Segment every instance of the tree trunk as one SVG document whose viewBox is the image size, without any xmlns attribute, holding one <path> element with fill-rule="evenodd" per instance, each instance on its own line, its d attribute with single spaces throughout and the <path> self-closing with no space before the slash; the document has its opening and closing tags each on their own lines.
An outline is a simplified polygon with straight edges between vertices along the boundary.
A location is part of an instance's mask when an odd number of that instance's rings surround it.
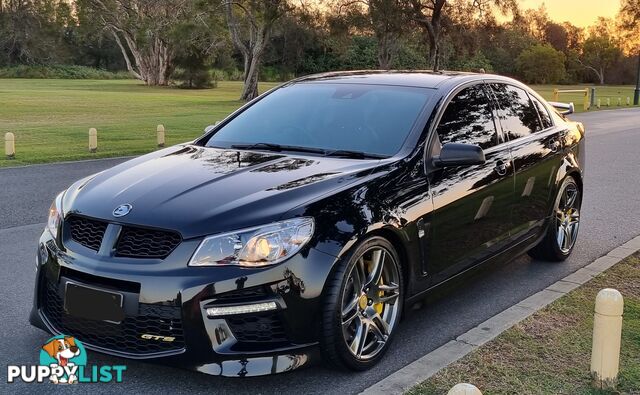
<svg viewBox="0 0 640 395">
<path fill-rule="evenodd" d="M 434 34 L 432 30 L 428 30 L 427 37 L 428 35 L 429 49 L 429 63 L 433 71 L 439 71 L 439 45 L 438 38 Z"/>
<path fill-rule="evenodd" d="M 270 31 L 278 15 L 272 16 L 264 21 L 256 22 L 256 10 L 252 8 L 258 6 L 259 2 L 252 3 L 253 7 L 242 7 L 246 16 L 251 22 L 248 27 L 249 31 L 249 39 L 244 41 L 241 37 L 240 29 L 232 8 L 233 2 L 229 0 L 223 2 L 226 18 L 232 41 L 236 49 L 242 53 L 244 66 L 244 85 L 240 100 L 251 100 L 258 96 L 258 83 L 259 69 L 261 64 L 263 53 L 268 42 Z M 277 9 L 272 9 L 271 12 L 277 12 Z M 267 7 L 273 7 L 273 4 Z"/>
<path fill-rule="evenodd" d="M 128 70 L 134 77 L 143 81 L 149 86 L 164 86 L 168 85 L 169 76 L 173 70 L 173 66 L 171 64 L 172 52 L 168 45 L 160 39 L 156 37 L 153 43 L 150 47 L 140 50 L 136 43 L 125 31 L 112 27 L 111 32 L 115 39 L 120 49 L 125 61 Z M 122 35 L 127 46 L 127 49 L 122 42 L 120 35 Z M 133 58 L 133 63 L 129 57 L 129 51 Z"/>
<path fill-rule="evenodd" d="M 390 40 L 393 40 L 393 37 L 389 37 L 386 33 L 378 38 L 378 57 L 379 68 L 382 70 L 390 70 L 393 59 L 393 52 L 390 44 Z"/>
<path fill-rule="evenodd" d="M 241 96 L 241 100 L 248 101 L 252 100 L 259 95 L 258 88 L 259 67 L 261 60 L 261 55 L 257 54 L 253 54 L 250 60 L 249 66 L 246 72 L 243 89 Z"/>
</svg>

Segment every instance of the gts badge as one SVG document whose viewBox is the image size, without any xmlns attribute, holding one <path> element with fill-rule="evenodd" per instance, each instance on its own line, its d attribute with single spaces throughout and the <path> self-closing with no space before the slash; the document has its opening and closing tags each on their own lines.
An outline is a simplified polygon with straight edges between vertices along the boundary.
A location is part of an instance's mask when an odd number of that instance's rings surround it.
<svg viewBox="0 0 640 395">
<path fill-rule="evenodd" d="M 175 337 L 147 334 L 143 334 L 142 333 L 141 338 L 147 340 L 153 340 L 167 342 L 173 342 L 175 339 Z"/>
</svg>

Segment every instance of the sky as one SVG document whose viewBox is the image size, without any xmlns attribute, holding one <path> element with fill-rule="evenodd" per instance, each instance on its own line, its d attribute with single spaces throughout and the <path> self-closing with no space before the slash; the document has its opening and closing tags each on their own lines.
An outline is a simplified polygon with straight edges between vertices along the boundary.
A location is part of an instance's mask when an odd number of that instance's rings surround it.
<svg viewBox="0 0 640 395">
<path fill-rule="evenodd" d="M 577 26 L 584 27 L 591 25 L 601 16 L 603 17 L 614 18 L 618 12 L 620 7 L 620 0 L 524 0 L 519 0 L 522 9 L 537 8 L 544 3 L 548 13 L 551 19 L 557 22 L 561 22 L 568 21 Z"/>
</svg>

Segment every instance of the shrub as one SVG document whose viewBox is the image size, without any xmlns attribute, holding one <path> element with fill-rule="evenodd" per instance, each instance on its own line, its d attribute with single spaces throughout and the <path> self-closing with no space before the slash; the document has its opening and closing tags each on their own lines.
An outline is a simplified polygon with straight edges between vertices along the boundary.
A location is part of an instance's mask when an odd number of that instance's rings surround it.
<svg viewBox="0 0 640 395">
<path fill-rule="evenodd" d="M 0 68 L 0 78 L 22 78 L 55 79 L 102 79 L 106 80 L 117 79 L 131 79 L 132 77 L 129 72 L 124 71 L 118 72 L 114 72 L 82 66 L 70 65 L 20 65 L 4 68 Z"/>
<path fill-rule="evenodd" d="M 565 66 L 565 55 L 547 44 L 543 45 L 537 44 L 527 49 L 523 50 L 516 60 L 517 67 L 518 71 L 527 83 L 541 84 L 555 84 L 562 80 L 565 76 L 566 71 Z"/>
</svg>

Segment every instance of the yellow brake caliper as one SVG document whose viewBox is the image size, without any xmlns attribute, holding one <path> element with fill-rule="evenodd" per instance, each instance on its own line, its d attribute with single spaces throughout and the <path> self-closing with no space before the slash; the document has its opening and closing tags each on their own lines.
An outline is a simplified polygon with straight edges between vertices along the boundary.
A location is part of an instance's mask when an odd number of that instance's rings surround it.
<svg viewBox="0 0 640 395">
<path fill-rule="evenodd" d="M 384 304 L 381 302 L 373 305 L 373 306 L 375 310 L 378 314 L 382 314 Z M 373 271 L 372 270 L 371 266 L 372 262 L 368 262 L 367 265 L 369 272 Z M 378 285 L 383 285 L 383 280 L 381 275 Z M 379 295 L 380 297 L 384 296 L 384 291 L 379 291 Z"/>
</svg>

